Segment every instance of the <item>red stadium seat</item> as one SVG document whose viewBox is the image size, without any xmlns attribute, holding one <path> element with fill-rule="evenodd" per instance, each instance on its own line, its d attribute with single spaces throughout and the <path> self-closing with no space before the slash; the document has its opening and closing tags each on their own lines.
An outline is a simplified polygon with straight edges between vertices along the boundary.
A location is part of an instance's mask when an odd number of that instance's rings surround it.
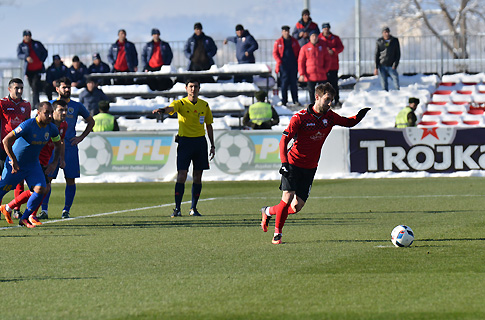
<svg viewBox="0 0 485 320">
<path fill-rule="evenodd" d="M 441 115 L 442 112 L 440 111 L 427 111 L 422 114 L 424 115 Z"/>
<path fill-rule="evenodd" d="M 423 126 L 434 126 L 438 124 L 438 122 L 436 121 L 422 121 L 418 123 L 418 125 Z"/>
<path fill-rule="evenodd" d="M 467 95 L 471 95 L 472 93 L 472 91 L 458 90 L 457 89 L 457 93 L 460 94 Z"/>
<path fill-rule="evenodd" d="M 484 110 L 482 109 L 471 108 L 468 112 L 470 114 L 478 115 L 482 115 L 484 114 Z"/>
<path fill-rule="evenodd" d="M 443 95 L 450 95 L 452 91 L 450 90 L 437 90 L 432 94 Z"/>
<path fill-rule="evenodd" d="M 447 102 L 445 101 L 431 101 L 433 102 L 429 102 L 428 105 L 440 105 L 442 106 L 447 104 Z"/>
<path fill-rule="evenodd" d="M 445 86 L 450 87 L 456 85 L 456 83 L 454 82 L 444 82 L 440 83 L 440 86 Z"/>
<path fill-rule="evenodd" d="M 440 122 L 444 125 L 458 125 L 459 123 L 459 121 L 455 120 L 443 120 Z"/>
<path fill-rule="evenodd" d="M 463 122 L 464 124 L 469 125 L 479 125 L 480 123 L 480 121 L 478 120 L 468 120 L 464 119 Z"/>
</svg>

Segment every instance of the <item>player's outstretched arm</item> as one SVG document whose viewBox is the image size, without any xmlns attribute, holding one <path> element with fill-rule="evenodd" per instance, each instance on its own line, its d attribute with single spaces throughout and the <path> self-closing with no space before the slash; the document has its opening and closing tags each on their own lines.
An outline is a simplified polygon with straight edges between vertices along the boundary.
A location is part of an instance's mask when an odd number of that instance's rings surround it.
<svg viewBox="0 0 485 320">
<path fill-rule="evenodd" d="M 174 111 L 174 108 L 169 106 L 168 107 L 160 108 L 157 109 L 152 111 L 153 114 L 158 113 L 158 114 L 171 113 Z"/>
<path fill-rule="evenodd" d="M 369 110 L 370 110 L 372 109 L 367 107 L 362 109 L 361 109 L 356 116 L 356 119 L 360 120 L 359 121 L 363 119 Z"/>
</svg>

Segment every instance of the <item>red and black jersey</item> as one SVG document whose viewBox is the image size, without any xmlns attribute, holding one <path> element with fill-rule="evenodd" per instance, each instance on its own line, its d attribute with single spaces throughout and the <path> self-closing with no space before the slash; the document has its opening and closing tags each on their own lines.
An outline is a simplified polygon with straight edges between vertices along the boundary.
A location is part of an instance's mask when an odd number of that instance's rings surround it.
<svg viewBox="0 0 485 320">
<path fill-rule="evenodd" d="M 3 140 L 7 134 L 13 130 L 21 123 L 30 118 L 31 114 L 31 106 L 29 102 L 21 99 L 17 101 L 15 101 L 8 96 L 0 100 L 0 114 L 1 136 L 1 140 Z M 3 143 L 1 147 L 3 150 Z"/>
<path fill-rule="evenodd" d="M 337 114 L 330 109 L 326 113 L 318 114 L 313 110 L 313 104 L 293 115 L 287 128 L 283 133 L 280 143 L 280 156 L 282 163 L 287 162 L 298 167 L 310 169 L 317 167 L 323 145 L 331 131 L 333 126 L 336 125 L 347 127 L 352 127 L 360 122 L 355 116 L 350 118 L 343 117 Z M 292 138 L 294 140 L 292 145 L 288 151 L 287 147 Z"/>
<path fill-rule="evenodd" d="M 39 157 L 40 164 L 43 166 L 47 166 L 52 155 L 53 149 L 54 151 L 55 146 L 54 142 L 50 139 L 47 144 L 41 149 Z M 67 127 L 68 125 L 66 121 L 63 121 L 58 128 L 59 130 L 59 134 L 61 138 L 61 140 L 63 140 L 66 134 Z"/>
</svg>

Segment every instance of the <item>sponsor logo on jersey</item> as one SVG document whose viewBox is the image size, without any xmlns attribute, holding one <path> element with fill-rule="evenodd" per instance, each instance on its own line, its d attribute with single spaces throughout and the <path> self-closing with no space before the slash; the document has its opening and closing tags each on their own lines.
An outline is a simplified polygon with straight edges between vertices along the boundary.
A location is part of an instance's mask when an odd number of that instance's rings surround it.
<svg viewBox="0 0 485 320">
<path fill-rule="evenodd" d="M 44 139 L 47 140 L 49 139 L 49 134 L 47 131 L 44 136 Z"/>
<path fill-rule="evenodd" d="M 68 113 L 71 114 L 75 113 L 74 112 L 74 108 L 73 107 L 69 107 L 68 109 Z"/>
</svg>

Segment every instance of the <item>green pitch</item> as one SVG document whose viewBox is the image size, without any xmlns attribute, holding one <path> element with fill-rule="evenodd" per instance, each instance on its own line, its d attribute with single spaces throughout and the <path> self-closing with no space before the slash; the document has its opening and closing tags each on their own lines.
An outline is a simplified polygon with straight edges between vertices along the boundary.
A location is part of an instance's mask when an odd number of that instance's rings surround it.
<svg viewBox="0 0 485 320">
<path fill-rule="evenodd" d="M 171 219 L 174 183 L 100 184 L 79 184 L 71 216 L 84 218 L 59 221 L 64 196 L 63 185 L 54 185 L 48 223 L 34 229 L 8 228 L 3 218 L 0 224 L 0 275 L 1 319 L 438 319 L 485 319 L 485 178 L 429 178 L 412 179 L 323 180 L 315 182 L 310 199 L 300 214 L 290 216 L 285 227 L 282 245 L 271 245 L 274 218 L 267 234 L 259 228 L 261 206 L 278 204 L 280 199 L 279 182 L 224 182 L 204 183 L 199 209 L 203 217 L 188 217 L 190 204 L 184 203 L 181 218 Z M 390 239 L 390 232 L 397 224 L 407 224 L 415 231 L 416 239 L 411 248 L 393 248 Z M 187 183 L 184 200 L 190 200 L 191 183 Z M 12 199 L 9 193 L 4 202 Z"/>
</svg>

